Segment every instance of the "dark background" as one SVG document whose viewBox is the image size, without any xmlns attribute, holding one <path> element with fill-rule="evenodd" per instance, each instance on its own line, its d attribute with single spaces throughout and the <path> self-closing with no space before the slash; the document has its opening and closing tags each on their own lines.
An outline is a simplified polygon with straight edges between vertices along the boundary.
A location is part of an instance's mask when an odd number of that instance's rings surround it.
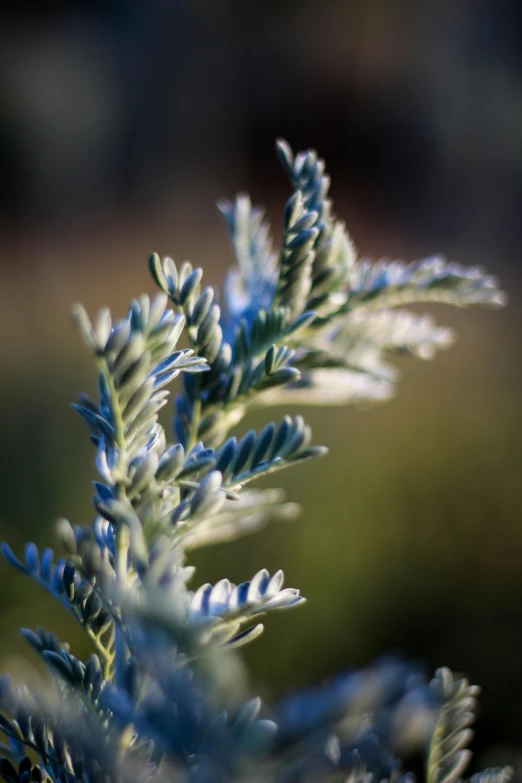
<svg viewBox="0 0 522 783">
<path fill-rule="evenodd" d="M 404 374 L 397 400 L 366 412 L 337 408 L 303 411 L 331 453 L 325 462 L 301 466 L 279 479 L 291 498 L 305 507 L 301 521 L 277 524 L 258 536 L 196 554 L 200 580 L 247 579 L 261 566 L 286 569 L 288 585 L 301 587 L 310 602 L 302 610 L 268 619 L 266 635 L 246 652 L 257 688 L 270 697 L 394 650 L 425 662 L 429 670 L 444 663 L 466 673 L 484 688 L 476 745 L 478 763 L 518 762 L 522 746 L 522 448 L 521 287 L 519 260 L 522 239 L 522 4 L 517 0 L 364 0 L 353 2 L 117 0 L 20 4 L 4 14 L 0 30 L 0 292 L 1 366 L 0 533 L 18 550 L 28 538 L 47 544 L 57 516 L 88 524 L 93 455 L 82 424 L 68 406 L 80 389 L 94 388 L 94 372 L 67 317 L 72 301 L 81 300 L 91 311 L 106 304 L 122 315 L 130 297 L 153 288 L 145 265 L 152 250 L 203 265 L 208 280 L 217 283 L 232 259 L 214 201 L 248 188 L 255 203 L 265 203 L 277 238 L 288 187 L 272 150 L 275 137 L 285 136 L 296 149 L 313 146 L 326 158 L 336 207 L 363 255 L 415 259 L 438 251 L 467 264 L 483 264 L 500 277 L 512 300 L 505 312 L 432 310 L 460 332 L 457 345 L 432 363 L 399 362 Z M 18 625 L 52 627 L 81 654 L 89 648 L 60 607 L 4 564 L 0 566 L 0 668 L 22 676 L 26 651 L 18 637 Z"/>
</svg>

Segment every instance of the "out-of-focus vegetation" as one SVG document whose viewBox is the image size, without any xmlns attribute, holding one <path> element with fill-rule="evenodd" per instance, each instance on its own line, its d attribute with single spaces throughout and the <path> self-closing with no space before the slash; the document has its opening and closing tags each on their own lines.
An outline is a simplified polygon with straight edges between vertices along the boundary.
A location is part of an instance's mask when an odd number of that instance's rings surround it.
<svg viewBox="0 0 522 783">
<path fill-rule="evenodd" d="M 522 644 L 522 444 L 520 274 L 517 266 L 520 237 L 522 64 L 516 31 L 521 12 L 516 3 L 425 2 L 408 9 L 400 2 L 282 4 L 171 4 L 109 3 L 87 9 L 80 3 L 56 3 L 45 12 L 12 13 L 1 34 L 0 158 L 2 166 L 0 329 L 2 339 L 0 533 L 16 547 L 29 538 L 46 543 L 59 514 L 85 523 L 92 513 L 85 478 L 93 475 L 92 452 L 68 403 L 91 382 L 89 362 L 67 320 L 70 304 L 80 298 L 88 306 L 104 302 L 122 313 L 130 296 L 149 285 L 142 263 L 152 249 L 182 258 L 187 254 L 217 281 L 228 263 L 226 240 L 211 202 L 247 186 L 279 226 L 284 183 L 272 155 L 272 137 L 285 134 L 295 146 L 316 145 L 329 161 L 336 203 L 361 251 L 375 257 L 384 251 L 410 260 L 437 249 L 465 263 L 483 263 L 501 278 L 512 302 L 506 311 L 444 314 L 460 335 L 456 346 L 438 358 L 436 367 L 400 360 L 404 375 L 397 399 L 365 413 L 340 408 L 306 413 L 332 454 L 317 497 L 307 480 L 307 464 L 279 482 L 305 510 L 301 521 L 280 523 L 257 537 L 255 548 L 246 540 L 197 555 L 201 579 L 243 579 L 261 567 L 285 567 L 289 584 L 298 584 L 310 601 L 304 611 L 271 620 L 278 637 L 278 655 L 265 655 L 273 637 L 269 634 L 247 653 L 255 675 L 267 690 L 279 691 L 365 661 L 383 651 L 396 650 L 434 666 L 444 662 L 482 684 L 484 716 L 477 729 L 483 749 L 505 741 L 516 757 L 522 744 L 522 687 L 518 685 Z M 4 566 L 0 567 L 1 670 L 20 671 L 26 650 L 17 634 L 18 625 L 45 625 L 80 646 L 76 629 L 44 595 Z M 492 760 L 509 762 L 504 750 Z"/>
</svg>

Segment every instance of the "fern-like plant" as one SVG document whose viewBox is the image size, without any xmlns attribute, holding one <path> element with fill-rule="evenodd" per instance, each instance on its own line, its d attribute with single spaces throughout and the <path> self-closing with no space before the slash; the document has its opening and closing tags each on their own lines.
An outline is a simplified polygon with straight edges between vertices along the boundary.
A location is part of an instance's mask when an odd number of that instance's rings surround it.
<svg viewBox="0 0 522 783">
<path fill-rule="evenodd" d="M 391 396 L 397 378 L 388 358 L 400 352 L 427 359 L 452 342 L 452 333 L 427 318 L 396 307 L 418 302 L 445 302 L 456 305 L 501 305 L 504 299 L 494 279 L 477 268 L 467 269 L 437 257 L 412 263 L 360 260 L 342 223 L 334 217 L 323 162 L 313 150 L 294 155 L 286 143 L 278 142 L 278 152 L 294 192 L 285 208 L 281 251 L 274 252 L 264 214 L 245 196 L 220 204 L 238 264 L 226 276 L 221 306 L 212 287 L 202 287 L 202 271 L 153 254 L 149 266 L 161 293 L 136 299 L 123 319 L 114 321 L 106 308 L 91 320 L 80 305 L 73 314 L 98 372 L 98 399 L 83 395 L 74 407 L 85 420 L 96 452 L 93 525 L 79 526 L 62 519 L 57 526 L 63 557 L 29 543 L 21 560 L 4 544 L 4 555 L 13 566 L 45 587 L 76 618 L 92 641 L 93 654 L 80 662 L 52 632 L 21 630 L 46 665 L 52 678 L 36 692 L 0 679 L 0 729 L 4 736 L 0 775 L 9 783 L 36 781 L 179 781 L 185 783 L 219 783 L 223 781 L 409 781 L 396 755 L 418 750 L 426 753 L 426 783 L 449 783 L 460 779 L 467 762 L 476 689 L 442 669 L 430 684 L 416 666 L 395 660 L 383 661 L 287 699 L 268 711 L 236 688 L 241 665 L 236 648 L 254 640 L 264 629 L 260 617 L 304 603 L 297 589 L 283 586 L 283 573 L 263 570 L 237 586 L 223 580 L 193 588 L 194 568 L 186 563 L 191 549 L 259 530 L 269 519 L 295 512 L 278 491 L 249 488 L 256 479 L 301 461 L 324 456 L 325 448 L 311 444 L 311 431 L 300 416 L 286 416 L 238 439 L 230 433 L 250 409 L 296 401 L 313 404 L 375 402 Z M 159 411 L 168 401 L 167 385 L 180 374 L 183 387 L 176 397 L 173 443 L 158 420 Z M 472 780 L 505 783 L 510 770 L 489 770 Z M 183 333 L 189 348 L 177 346 Z"/>
</svg>

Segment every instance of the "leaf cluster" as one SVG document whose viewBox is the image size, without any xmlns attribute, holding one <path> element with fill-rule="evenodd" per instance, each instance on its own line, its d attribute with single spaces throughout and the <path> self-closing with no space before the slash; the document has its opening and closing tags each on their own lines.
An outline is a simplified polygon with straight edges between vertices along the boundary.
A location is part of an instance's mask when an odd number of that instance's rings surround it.
<svg viewBox="0 0 522 783">
<path fill-rule="evenodd" d="M 295 155 L 284 141 L 277 150 L 293 191 L 285 207 L 280 252 L 275 251 L 264 213 L 245 196 L 220 204 L 237 262 L 226 276 L 222 295 L 202 282 L 203 270 L 153 253 L 149 267 L 161 293 L 136 299 L 120 321 L 104 308 L 93 318 L 78 304 L 72 314 L 98 373 L 96 395 L 82 395 L 73 407 L 85 421 L 96 452 L 92 524 L 78 525 L 60 519 L 57 529 L 63 557 L 29 543 L 20 559 L 4 543 L 3 554 L 11 565 L 47 589 L 81 624 L 93 644 L 93 655 L 81 662 L 51 631 L 22 629 L 22 634 L 49 671 L 49 678 L 35 693 L 4 678 L 0 683 L 0 729 L 5 739 L 0 776 L 9 783 L 160 781 L 191 783 L 329 780 L 410 782 L 397 755 L 427 748 L 427 783 L 457 782 L 469 759 L 468 745 L 476 689 L 442 669 L 430 684 L 417 666 L 391 659 L 338 678 L 319 688 L 293 695 L 268 711 L 243 683 L 245 670 L 236 649 L 254 640 L 264 629 L 260 617 L 304 604 L 298 589 L 285 587 L 282 570 L 271 575 L 264 569 L 237 586 L 224 577 L 215 584 L 192 585 L 195 570 L 187 560 L 192 549 L 257 531 L 272 518 L 293 518 L 298 510 L 279 490 L 250 488 L 255 480 L 325 453 L 325 448 L 311 444 L 311 431 L 301 416 L 287 415 L 239 438 L 231 432 L 250 409 L 297 401 L 312 404 L 370 402 L 389 398 L 397 375 L 388 358 L 401 353 L 428 360 L 452 342 L 453 334 L 430 319 L 395 307 L 418 302 L 501 305 L 504 297 L 490 275 L 436 258 L 410 263 L 360 260 L 343 224 L 335 218 L 324 163 L 312 149 Z M 169 397 L 168 385 L 180 375 L 172 434 L 167 432 L 158 418 Z M 509 770 L 489 770 L 471 779 L 475 783 L 506 783 Z"/>
</svg>

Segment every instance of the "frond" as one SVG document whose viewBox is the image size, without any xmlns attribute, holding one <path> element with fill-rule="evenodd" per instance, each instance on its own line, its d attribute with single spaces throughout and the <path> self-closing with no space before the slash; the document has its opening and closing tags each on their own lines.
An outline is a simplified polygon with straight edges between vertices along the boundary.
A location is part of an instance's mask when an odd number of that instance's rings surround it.
<svg viewBox="0 0 522 783">
<path fill-rule="evenodd" d="M 206 584 L 199 588 L 193 596 L 188 607 L 188 621 L 197 626 L 207 626 L 210 620 L 211 624 L 209 631 L 210 641 L 217 637 L 221 643 L 226 642 L 233 645 L 240 641 L 245 642 L 245 632 L 238 635 L 240 625 L 269 611 L 285 609 L 304 603 L 305 599 L 300 595 L 298 590 L 291 588 L 282 589 L 284 575 L 281 569 L 271 577 L 264 568 L 255 575 L 253 579 L 236 586 L 224 578 L 214 586 Z M 258 625 L 249 629 L 249 641 L 255 629 L 257 636 L 262 630 L 262 626 Z M 231 628 L 222 629 L 215 622 L 219 620 L 227 624 L 231 623 Z"/>
<path fill-rule="evenodd" d="M 258 310 L 270 308 L 277 283 L 277 254 L 273 252 L 268 225 L 264 220 L 264 210 L 252 206 L 250 199 L 247 195 L 240 194 L 233 203 L 225 200 L 218 202 L 218 207 L 226 222 L 238 267 L 230 269 L 225 279 L 224 290 L 228 313 L 232 324 L 236 323 L 245 315 L 248 321 Z"/>
<path fill-rule="evenodd" d="M 81 404 L 75 406 L 88 423 L 99 452 L 98 461 L 103 478 L 113 484 L 125 479 L 130 462 L 144 450 L 150 452 L 160 449 L 164 439 L 163 431 L 157 421 L 159 411 L 166 401 L 167 393 L 160 390 L 181 372 L 199 372 L 207 368 L 205 360 L 194 355 L 192 350 L 175 350 L 185 321 L 165 307 L 167 298 L 161 293 L 151 303 L 147 296 L 132 304 L 128 317 L 112 326 L 108 310 L 102 310 L 92 327 L 84 310 L 77 305 L 75 316 L 86 342 L 93 350 L 100 366 L 99 377 L 99 405 L 84 397 Z"/>
<path fill-rule="evenodd" d="M 496 278 L 486 273 L 479 267 L 465 267 L 452 262 L 446 262 L 440 255 L 407 264 L 399 261 L 382 260 L 376 263 L 362 260 L 356 264 L 350 277 L 346 305 L 342 308 L 346 311 L 363 306 L 366 310 L 389 308 L 417 302 L 437 302 L 460 306 L 476 305 L 503 306 L 506 300 L 503 292 L 499 290 Z"/>
<path fill-rule="evenodd" d="M 172 258 L 166 256 L 162 261 L 156 253 L 150 257 L 150 268 L 155 281 L 179 312 L 184 315 L 191 346 L 196 355 L 207 361 L 209 370 L 218 356 L 223 340 L 223 334 L 220 324 L 221 309 L 215 301 L 215 293 L 213 287 L 206 287 L 202 292 L 201 288 L 202 270 L 198 268 L 194 269 L 188 260 L 184 262 L 179 270 Z"/>
<path fill-rule="evenodd" d="M 290 308 L 273 306 L 269 311 L 261 310 L 257 311 L 250 321 L 242 319 L 237 326 L 233 345 L 233 362 L 236 366 L 260 356 L 266 357 L 266 351 L 280 349 L 282 345 L 295 342 L 299 343 L 302 336 L 302 332 L 313 320 L 315 315 L 311 310 L 301 314 L 296 318 L 292 318 Z"/>
<path fill-rule="evenodd" d="M 280 490 L 243 490 L 237 500 L 226 500 L 220 512 L 205 520 L 187 533 L 183 540 L 183 548 L 187 551 L 204 546 L 233 540 L 244 535 L 248 535 L 260 531 L 271 519 L 294 519 L 300 514 L 300 507 L 294 503 L 284 502 L 284 493 Z"/>
<path fill-rule="evenodd" d="M 293 315 L 300 315 L 305 309 L 306 304 L 312 285 L 312 268 L 315 257 L 314 246 L 320 232 L 316 225 L 319 217 L 317 212 L 307 209 L 301 191 L 296 191 L 285 206 L 284 221 L 283 248 L 281 254 L 279 276 L 274 302 L 290 308 Z"/>
<path fill-rule="evenodd" d="M 285 467 L 297 461 L 324 455 L 327 450 L 323 447 L 309 446 L 311 431 L 300 415 L 292 419 L 286 415 L 277 427 L 272 423 L 268 425 L 257 435 L 253 430 L 249 432 L 237 443 L 235 438 L 229 439 L 216 453 L 217 463 L 216 468 L 222 472 L 224 486 L 233 489 L 238 489 L 254 479 Z"/>
<path fill-rule="evenodd" d="M 373 401 L 390 398 L 399 372 L 387 362 L 390 355 L 406 355 L 426 360 L 434 358 L 437 351 L 445 349 L 453 343 L 454 337 L 452 330 L 436 326 L 433 318 L 404 311 L 385 310 L 368 313 L 357 309 L 317 335 L 312 347 L 299 353 L 294 361 L 301 374 L 301 378 L 284 390 L 294 400 L 296 391 L 302 401 L 310 403 L 313 398 L 313 389 L 317 389 L 316 396 L 318 404 L 324 392 L 325 404 L 329 401 L 357 404 L 361 400 Z"/>
<path fill-rule="evenodd" d="M 161 260 L 156 253 L 150 259 L 150 270 L 156 282 L 178 311 L 185 318 L 191 349 L 200 361 L 206 361 L 207 372 L 196 377 L 184 375 L 184 393 L 177 396 L 174 429 L 179 443 L 189 448 L 207 432 L 214 430 L 213 436 L 219 438 L 223 424 L 217 417 L 205 416 L 205 423 L 199 421 L 192 440 L 193 423 L 196 416 L 195 410 L 205 409 L 209 402 L 221 403 L 230 384 L 232 356 L 232 348 L 224 338 L 221 309 L 215 300 L 215 292 L 210 286 L 201 291 L 202 269 L 194 269 L 189 262 L 184 262 L 179 269 L 169 256 Z M 233 323 L 229 330 L 235 328 Z"/>
<path fill-rule="evenodd" d="M 72 655 L 68 645 L 62 645 L 53 633 L 48 633 L 41 629 L 36 632 L 23 628 L 20 632 L 38 654 L 62 687 L 62 693 L 70 693 L 78 698 L 80 703 L 90 711 L 97 713 L 101 721 L 110 717 L 100 701 L 100 696 L 105 684 L 101 663 L 97 655 L 92 655 L 85 664 Z"/>
<path fill-rule="evenodd" d="M 274 343 L 260 360 L 250 359 L 238 363 L 231 369 L 223 395 L 222 402 L 224 408 L 247 403 L 249 397 L 267 388 L 278 386 L 283 386 L 299 377 L 299 370 L 291 366 L 294 355 L 294 351 L 283 345 L 277 348 Z M 211 406 L 214 402 L 214 395 L 210 394 L 207 401 Z"/>
<path fill-rule="evenodd" d="M 438 669 L 430 687 L 440 704 L 438 718 L 430 745 L 427 766 L 427 783 L 450 783 L 459 779 L 470 761 L 471 753 L 467 748 L 474 732 L 469 728 L 475 719 L 474 711 L 479 687 L 470 685 L 466 679 L 457 680 L 448 668 Z"/>
<path fill-rule="evenodd" d="M 330 184 L 330 178 L 325 173 L 325 163 L 323 159 L 319 158 L 315 150 L 302 151 L 294 155 L 290 146 L 285 140 L 277 140 L 276 149 L 281 163 L 290 180 L 292 187 L 295 191 L 300 191 L 304 205 L 307 211 L 316 213 L 317 237 L 322 243 L 331 232 L 333 223 L 332 212 L 332 203 L 328 196 Z"/>
<path fill-rule="evenodd" d="M 436 326 L 434 319 L 426 314 L 421 316 L 407 311 L 381 310 L 368 313 L 357 309 L 344 319 L 339 327 L 334 327 L 331 332 L 324 337 L 331 353 L 345 357 L 346 362 L 365 366 L 364 355 L 373 351 L 394 353 L 413 356 L 424 360 L 433 359 L 437 351 L 450 347 L 454 341 L 454 334 L 451 329 Z"/>
<path fill-rule="evenodd" d="M 330 178 L 325 172 L 325 161 L 319 158 L 315 150 L 302 151 L 294 155 L 287 141 L 279 140 L 276 144 L 277 152 L 294 190 L 301 192 L 306 209 L 317 214 L 316 227 L 318 232 L 314 245 L 315 256 L 313 262 L 311 288 L 307 308 L 326 314 L 335 306 L 338 291 L 341 290 L 355 264 L 356 252 L 343 224 L 335 219 L 332 214 L 332 203 L 328 195 L 330 184 Z"/>
<path fill-rule="evenodd" d="M 373 404 L 385 402 L 391 399 L 395 393 L 394 378 L 381 374 L 369 373 L 342 368 L 334 367 L 301 372 L 300 380 L 287 386 L 282 390 L 276 389 L 263 392 L 262 400 L 265 405 L 279 405 L 283 403 L 299 405 L 344 405 L 348 404 L 363 407 L 368 407 Z"/>
<path fill-rule="evenodd" d="M 233 520 L 238 520 L 233 527 L 237 530 L 248 528 L 249 522 L 240 518 L 246 507 L 241 505 L 241 494 L 237 494 L 243 486 L 260 477 L 307 459 L 324 455 L 326 451 L 325 447 L 309 446 L 311 432 L 300 415 L 294 419 L 285 416 L 277 427 L 271 422 L 258 434 L 252 429 L 238 443 L 235 437 L 230 438 L 216 451 L 199 444 L 186 461 L 178 463 L 177 473 L 171 474 L 171 478 L 182 490 L 181 501 L 170 513 L 171 534 L 177 546 L 184 548 L 186 542 L 190 549 L 198 539 L 200 524 L 204 540 L 214 535 L 213 520 L 216 520 L 217 541 L 226 530 L 226 536 L 231 535 Z M 266 519 L 266 506 L 261 520 Z M 250 502 L 247 498 L 246 509 Z M 235 510 L 236 502 L 240 503 Z"/>
<path fill-rule="evenodd" d="M 103 658 L 106 666 L 109 670 L 114 658 L 114 618 L 109 610 L 106 602 L 102 601 L 98 590 L 93 582 L 86 578 L 74 563 L 61 557 L 55 564 L 52 549 L 45 549 L 41 557 L 35 544 L 29 543 L 25 549 L 25 564 L 15 556 L 8 545 L 4 543 L 2 547 L 3 554 L 7 561 L 18 570 L 25 574 L 44 587 L 68 610 L 83 627 L 95 645 L 97 651 Z"/>
</svg>

